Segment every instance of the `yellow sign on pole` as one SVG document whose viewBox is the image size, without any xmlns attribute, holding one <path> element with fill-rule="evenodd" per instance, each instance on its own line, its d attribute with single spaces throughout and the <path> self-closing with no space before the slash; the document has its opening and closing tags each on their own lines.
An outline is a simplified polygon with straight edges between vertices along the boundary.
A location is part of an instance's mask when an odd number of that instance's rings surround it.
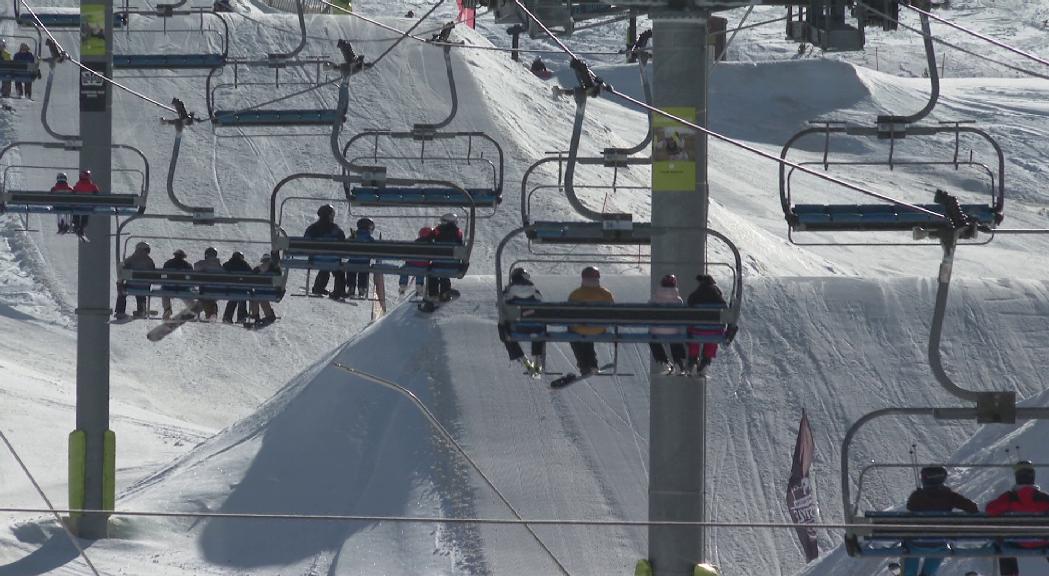
<svg viewBox="0 0 1049 576">
<path fill-rule="evenodd" d="M 696 183 L 696 131 L 677 121 L 653 114 L 653 191 L 695 191 Z M 663 110 L 668 113 L 694 123 L 696 116 L 695 107 L 670 107 Z"/>
</svg>

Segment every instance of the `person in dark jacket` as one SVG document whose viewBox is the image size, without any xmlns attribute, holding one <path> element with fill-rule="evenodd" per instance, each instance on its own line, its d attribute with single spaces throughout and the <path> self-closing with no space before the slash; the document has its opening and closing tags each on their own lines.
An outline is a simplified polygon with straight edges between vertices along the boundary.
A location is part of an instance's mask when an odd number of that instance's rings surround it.
<svg viewBox="0 0 1049 576">
<path fill-rule="evenodd" d="M 248 310 L 245 300 L 229 300 L 225 307 L 223 317 L 223 322 L 228 323 L 233 323 L 235 309 L 238 323 L 245 323 L 248 319 Z M 246 261 L 243 252 L 236 251 L 232 254 L 230 259 L 222 265 L 225 272 L 241 272 L 252 273 L 253 269 Z"/>
<path fill-rule="evenodd" d="M 986 505 L 986 511 L 989 516 L 998 516 L 1009 513 L 1044 514 L 1049 514 L 1049 494 L 1043 493 L 1035 483 L 1035 469 L 1031 462 L 1026 460 L 1018 463 L 1014 466 L 1015 486 L 1010 490 L 1003 493 Z M 1017 559 L 1013 557 L 999 557 L 999 576 L 1016 576 L 1020 574 Z M 1025 548 L 1043 548 L 1049 545 L 1048 541 L 1025 541 L 1016 545 Z"/>
<path fill-rule="evenodd" d="M 345 276 L 343 271 L 338 268 L 342 261 L 336 256 L 316 256 L 310 258 L 311 263 L 316 263 L 322 267 L 317 273 L 311 292 L 316 295 L 328 295 L 335 300 L 346 297 Z M 345 234 L 339 226 L 334 223 L 335 215 L 334 207 L 329 203 L 320 207 L 317 212 L 318 220 L 313 223 L 305 230 L 304 237 L 308 239 L 336 241 L 342 241 L 346 239 Z M 327 288 L 329 278 L 334 275 L 334 284 L 333 291 L 329 294 Z M 335 270 L 329 270 L 334 266 Z"/>
<path fill-rule="evenodd" d="M 463 245 L 463 233 L 458 224 L 458 215 L 454 213 L 447 213 L 441 216 L 439 225 L 434 228 L 434 242 L 438 244 L 445 243 Z M 451 282 L 450 278 L 427 277 L 427 299 L 434 300 L 449 300 L 451 296 Z"/>
<path fill-rule="evenodd" d="M 923 467 L 920 473 L 921 487 L 912 492 L 907 501 L 907 510 L 913 512 L 948 512 L 959 510 L 969 513 L 978 513 L 978 506 L 974 502 L 955 492 L 945 485 L 947 470 L 941 466 Z M 935 576 L 944 559 L 931 557 L 922 558 L 908 557 L 903 560 L 903 576 Z M 942 549 L 942 542 L 928 542 L 923 546 L 922 540 L 914 540 L 907 543 L 908 548 L 915 552 L 919 552 L 924 548 Z"/>
<path fill-rule="evenodd" d="M 151 246 L 146 242 L 138 242 L 132 255 L 124 259 L 121 266 L 128 270 L 155 270 L 155 264 L 150 256 Z M 127 298 L 127 284 L 121 280 L 117 285 L 117 300 L 115 306 L 114 316 L 118 319 L 127 318 L 126 310 Z M 134 318 L 144 318 L 148 315 L 147 296 L 136 295 L 136 310 L 134 314 Z M 149 288 L 148 283 L 144 287 Z"/>
<path fill-rule="evenodd" d="M 194 263 L 193 270 L 200 272 L 224 272 L 221 260 L 219 259 L 217 250 L 213 247 L 209 247 L 205 249 L 203 258 Z M 210 321 L 216 320 L 218 315 L 218 305 L 217 300 L 203 297 L 207 294 L 206 287 L 200 291 L 200 299 L 205 317 L 205 320 Z"/>
<path fill-rule="evenodd" d="M 277 319 L 270 302 L 253 300 L 250 304 L 250 317 L 255 323 L 256 327 L 260 327 L 272 323 Z M 273 263 L 272 257 L 270 253 L 264 253 L 261 258 L 259 265 L 252 270 L 256 273 L 265 274 L 276 272 L 277 268 Z M 260 306 L 263 315 L 260 319 Z"/>
<path fill-rule="evenodd" d="M 532 377 L 537 378 L 543 373 L 545 359 L 545 341 L 531 341 L 531 348 L 532 360 L 527 359 L 520 344 L 510 339 L 510 332 L 508 324 L 500 324 L 498 327 L 500 338 L 504 343 L 511 362 L 517 361 L 521 363 Z M 507 303 L 536 303 L 542 301 L 542 295 L 531 280 L 528 271 L 523 268 L 515 268 L 511 273 L 509 283 L 503 291 L 504 297 Z M 545 328 L 537 328 L 528 332 L 532 334 L 540 335 L 545 333 Z"/>
<path fill-rule="evenodd" d="M 714 304 L 725 306 L 726 302 L 722 293 L 713 277 L 707 274 L 699 274 L 696 278 L 699 286 L 687 297 L 687 306 L 708 305 Z M 689 358 L 689 370 L 702 375 L 717 353 L 718 347 L 717 343 L 707 342 L 701 344 L 697 343 L 690 343 L 688 352 Z M 696 327 L 689 327 L 688 334 L 695 336 L 715 336 L 721 334 L 721 330 L 713 330 Z"/>
<path fill-rule="evenodd" d="M 187 255 L 182 249 L 176 249 L 173 253 L 173 257 L 165 262 L 162 269 L 173 271 L 192 271 L 193 267 L 187 260 Z M 189 288 L 185 286 L 171 285 L 162 287 L 169 291 L 186 292 L 188 297 L 182 299 L 184 305 L 188 306 L 192 300 Z M 162 299 L 163 311 L 163 319 L 167 320 L 172 317 L 172 308 L 171 297 L 165 295 Z"/>
<path fill-rule="evenodd" d="M 36 57 L 32 52 L 28 43 L 22 43 L 18 52 L 14 54 L 12 61 L 23 63 L 30 65 L 36 62 Z M 32 100 L 32 88 L 33 80 L 23 82 L 15 82 L 16 91 L 19 98 L 23 97 Z"/>
<path fill-rule="evenodd" d="M 369 271 L 363 271 L 355 272 L 349 270 L 346 274 L 346 294 L 352 297 L 355 292 L 359 298 L 367 298 L 369 290 Z M 375 223 L 369 218 L 360 218 L 356 224 L 355 240 L 361 242 L 374 242 L 373 234 L 375 227 Z M 370 265 L 370 259 L 364 258 L 349 258 L 348 263 L 363 265 Z"/>
</svg>

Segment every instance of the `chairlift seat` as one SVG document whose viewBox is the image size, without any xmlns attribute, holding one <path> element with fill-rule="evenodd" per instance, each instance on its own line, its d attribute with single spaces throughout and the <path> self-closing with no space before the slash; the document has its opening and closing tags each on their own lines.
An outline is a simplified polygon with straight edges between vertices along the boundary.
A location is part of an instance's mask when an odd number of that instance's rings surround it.
<svg viewBox="0 0 1049 576">
<path fill-rule="evenodd" d="M 214 111 L 213 123 L 218 126 L 301 126 L 332 125 L 344 121 L 336 109 L 289 109 L 287 110 L 274 110 Z"/>
<path fill-rule="evenodd" d="M 69 8 L 53 7 L 51 8 L 34 8 L 35 13 L 41 24 L 49 29 L 65 28 L 80 29 L 80 8 Z M 27 12 L 20 12 L 17 17 L 18 25 L 25 27 L 36 27 L 36 22 L 32 15 Z M 124 22 L 122 13 L 115 13 L 113 19 L 113 28 L 121 28 Z"/>
<path fill-rule="evenodd" d="M 227 59 L 225 55 L 217 53 L 209 54 L 113 54 L 113 68 L 118 69 L 209 69 L 224 66 Z"/>
<path fill-rule="evenodd" d="M 848 552 L 854 555 L 881 556 L 907 556 L 909 542 L 922 541 L 920 552 L 916 550 L 915 555 L 931 557 L 1041 556 L 1049 556 L 1049 547 L 1028 548 L 1023 546 L 1023 542 L 1049 540 L 1049 514 L 1011 514 L 992 516 L 982 513 L 973 514 L 944 512 L 870 511 L 864 514 L 863 522 L 870 526 L 850 529 Z M 1035 528 L 1035 533 L 1019 537 L 996 527 L 1014 527 Z M 960 531 L 952 526 L 986 525 L 986 531 Z M 928 546 L 928 541 L 942 543 L 942 547 Z"/>
<path fill-rule="evenodd" d="M 646 223 L 635 223 L 626 229 L 613 226 L 610 222 L 544 222 L 534 222 L 525 232 L 531 242 L 540 244 L 609 245 L 621 244 L 632 245 L 647 245 L 651 243 L 652 229 L 651 225 Z"/>
<path fill-rule="evenodd" d="M 209 272 L 178 270 L 137 270 L 120 268 L 119 277 L 126 282 L 126 291 L 130 295 L 156 296 L 178 298 L 197 298 L 272 301 L 279 301 L 283 296 L 286 276 L 281 273 L 228 272 Z"/>
<path fill-rule="evenodd" d="M 650 342 L 725 342 L 727 326 L 735 320 L 733 311 L 728 306 L 706 305 L 689 307 L 663 304 L 638 304 L 509 302 L 504 305 L 504 313 L 513 339 L 523 341 L 576 341 L 641 343 Z M 594 335 L 585 335 L 572 332 L 567 327 L 577 325 L 610 328 L 606 333 Z M 651 334 L 649 328 L 681 328 L 677 334 Z M 698 328 L 700 333 L 688 334 L 686 328 Z"/>
<path fill-rule="evenodd" d="M 502 201 L 501 193 L 493 189 L 467 189 L 470 198 L 453 188 L 373 187 L 354 187 L 350 194 L 350 201 L 362 206 L 442 206 L 455 207 L 468 206 L 472 203 L 479 207 L 492 207 L 497 205 Z"/>
<path fill-rule="evenodd" d="M 438 243 L 430 244 L 411 241 L 400 241 L 318 240 L 299 237 L 278 238 L 277 248 L 282 251 L 282 264 L 289 268 L 310 268 L 359 272 L 370 272 L 462 278 L 468 267 L 467 246 L 451 243 Z M 336 257 L 341 260 L 317 260 L 324 257 Z M 417 264 L 422 261 L 429 264 Z"/>
<path fill-rule="evenodd" d="M 5 212 L 30 213 L 59 213 L 82 214 L 108 213 L 115 214 L 135 214 L 141 212 L 144 208 L 142 196 L 132 194 L 89 194 L 65 192 L 13 190 L 0 193 L 0 204 Z"/>
<path fill-rule="evenodd" d="M 946 220 L 891 204 L 853 205 L 822 205 L 800 204 L 793 207 L 791 216 L 793 227 L 797 230 L 820 231 L 909 231 L 916 226 L 942 227 L 947 225 Z M 981 204 L 962 204 L 961 209 L 982 225 L 996 226 L 996 215 L 992 206 Z M 936 204 L 921 204 L 917 206 L 941 214 L 945 211 L 942 205 Z"/>
<path fill-rule="evenodd" d="M 39 70 L 39 66 L 38 62 L 4 61 L 0 61 L 0 81 L 9 82 L 30 82 L 34 81 Z"/>
</svg>

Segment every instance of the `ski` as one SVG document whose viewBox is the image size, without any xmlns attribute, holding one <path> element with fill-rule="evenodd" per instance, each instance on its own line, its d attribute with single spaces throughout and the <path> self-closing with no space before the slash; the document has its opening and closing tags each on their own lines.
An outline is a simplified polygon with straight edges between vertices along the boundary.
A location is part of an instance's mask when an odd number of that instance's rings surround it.
<svg viewBox="0 0 1049 576">
<path fill-rule="evenodd" d="M 583 381 L 595 376 L 606 376 L 613 375 L 607 371 L 614 368 L 614 364 L 606 364 L 594 372 L 583 375 L 578 375 L 574 373 L 569 373 L 551 382 L 549 387 L 556 389 L 564 388 L 572 384 Z"/>
<path fill-rule="evenodd" d="M 203 303 L 199 300 L 194 300 L 175 316 L 168 320 L 164 320 L 162 324 L 154 328 L 147 333 L 147 339 L 152 342 L 156 342 L 161 340 L 169 335 L 186 323 L 196 318 L 203 310 Z"/>
<path fill-rule="evenodd" d="M 244 324 L 244 328 L 248 330 L 260 330 L 265 328 L 275 323 L 281 317 L 277 317 L 268 320 L 266 319 L 260 319 L 253 322 L 248 322 Z"/>
</svg>

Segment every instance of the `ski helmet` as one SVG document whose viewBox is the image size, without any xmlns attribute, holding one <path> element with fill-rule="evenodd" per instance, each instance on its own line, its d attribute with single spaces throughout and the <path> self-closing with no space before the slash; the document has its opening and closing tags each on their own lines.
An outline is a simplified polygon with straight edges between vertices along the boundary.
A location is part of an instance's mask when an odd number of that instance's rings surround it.
<svg viewBox="0 0 1049 576">
<path fill-rule="evenodd" d="M 231 254 L 231 259 L 236 260 L 244 260 L 244 255 L 241 251 L 236 251 Z"/>
<path fill-rule="evenodd" d="M 173 252 L 173 256 L 177 258 L 186 258 L 187 256 L 186 252 L 181 249 L 177 249 Z"/>
<path fill-rule="evenodd" d="M 1035 469 L 1032 463 L 1027 460 L 1023 460 L 1014 465 L 1015 480 L 1017 485 L 1033 485 L 1035 482 Z"/>
<path fill-rule="evenodd" d="M 216 249 L 213 247 L 209 247 L 205 249 L 204 253 L 204 257 L 206 258 L 217 257 L 218 253 Z"/>
<path fill-rule="evenodd" d="M 82 179 L 86 179 L 88 180 L 92 178 L 92 174 L 90 170 L 82 170 L 80 173 L 80 178 Z"/>
<path fill-rule="evenodd" d="M 367 230 L 369 231 L 374 230 L 375 226 L 374 221 L 369 218 L 365 217 L 359 219 L 356 224 L 357 230 Z"/>
<path fill-rule="evenodd" d="M 600 272 L 598 268 L 594 266 L 586 266 L 582 271 L 581 275 L 583 279 L 600 279 Z"/>
<path fill-rule="evenodd" d="M 150 245 L 147 242 L 141 241 L 136 244 L 135 249 L 136 252 L 144 251 L 147 252 L 151 249 Z"/>
<path fill-rule="evenodd" d="M 932 487 L 942 485 L 946 480 L 948 474 L 946 468 L 939 466 L 930 466 L 930 467 L 921 468 L 920 475 L 921 482 L 923 487 Z"/>
<path fill-rule="evenodd" d="M 335 215 L 335 210 L 332 204 L 326 204 L 319 207 L 317 211 L 317 216 L 324 218 L 334 219 Z"/>
<path fill-rule="evenodd" d="M 678 283 L 676 276 L 672 274 L 668 274 L 663 276 L 660 283 L 661 287 L 677 287 Z"/>
<path fill-rule="evenodd" d="M 433 235 L 433 229 L 429 227 L 423 227 L 419 230 L 418 237 L 424 239 L 430 239 Z"/>
<path fill-rule="evenodd" d="M 510 277 L 512 282 L 526 282 L 530 281 L 530 275 L 526 268 L 518 267 L 513 270 Z"/>
<path fill-rule="evenodd" d="M 260 261 L 263 262 L 267 262 L 271 261 L 272 257 L 270 253 L 267 252 L 262 255 Z"/>
<path fill-rule="evenodd" d="M 457 224 L 458 220 L 458 215 L 455 213 L 447 213 L 441 216 L 440 221 L 443 224 Z"/>
<path fill-rule="evenodd" d="M 65 172 L 62 172 L 58 173 L 56 178 L 56 182 L 63 183 L 67 183 L 68 181 L 68 177 L 66 173 Z"/>
</svg>

